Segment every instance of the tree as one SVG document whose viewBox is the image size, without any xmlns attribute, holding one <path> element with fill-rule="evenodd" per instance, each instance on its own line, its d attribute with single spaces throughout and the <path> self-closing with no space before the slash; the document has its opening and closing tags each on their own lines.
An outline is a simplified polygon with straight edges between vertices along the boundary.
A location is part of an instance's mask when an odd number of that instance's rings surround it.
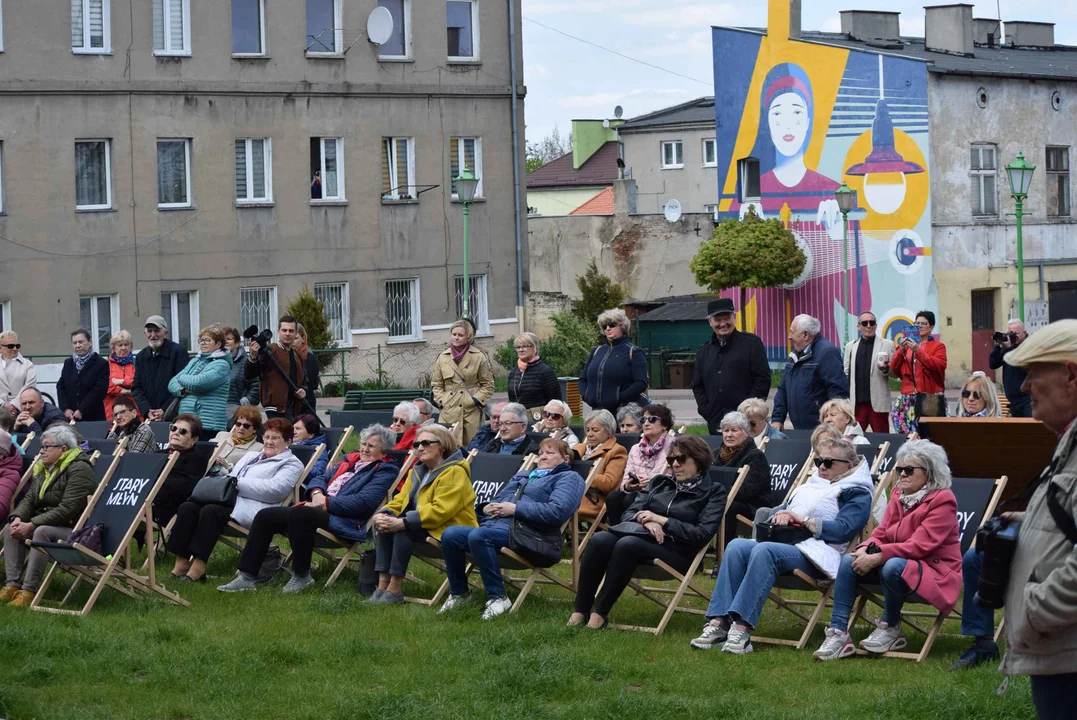
<svg viewBox="0 0 1077 720">
<path fill-rule="evenodd" d="M 563 140 L 556 125 L 550 135 L 536 142 L 526 142 L 526 169 L 528 173 L 572 151 L 572 134 Z"/>
<path fill-rule="evenodd" d="M 619 307 L 624 301 L 624 292 L 622 287 L 607 276 L 599 272 L 596 260 L 593 256 L 584 275 L 577 276 L 577 285 L 581 293 L 581 298 L 572 302 L 572 313 L 577 317 L 587 322 L 594 324 L 597 320 L 599 314 L 608 309 Z"/>
<path fill-rule="evenodd" d="M 803 252 L 797 247 L 794 235 L 777 219 L 762 220 L 750 210 L 743 220 L 727 219 L 715 227 L 712 239 L 704 243 L 689 265 L 698 283 L 714 292 L 736 287 L 740 289 L 741 329 L 745 329 L 746 288 L 774 287 L 791 284 L 802 272 L 807 260 Z"/>
<path fill-rule="evenodd" d="M 335 347 L 336 343 L 329 330 L 329 323 L 325 311 L 324 303 L 315 297 L 305 282 L 299 293 L 288 302 L 287 313 L 295 317 L 304 328 L 307 334 L 309 349 L 325 349 Z M 333 361 L 333 354 L 329 353 L 317 354 L 320 367 L 324 369 Z"/>
<path fill-rule="evenodd" d="M 539 356 L 561 377 L 570 376 L 575 377 L 579 375 L 590 352 L 602 340 L 594 323 L 585 321 L 568 312 L 554 313 L 550 318 L 554 326 L 553 336 L 539 341 Z M 494 360 L 508 371 L 517 366 L 517 358 L 514 348 L 514 339 L 510 338 L 495 350 Z"/>
</svg>

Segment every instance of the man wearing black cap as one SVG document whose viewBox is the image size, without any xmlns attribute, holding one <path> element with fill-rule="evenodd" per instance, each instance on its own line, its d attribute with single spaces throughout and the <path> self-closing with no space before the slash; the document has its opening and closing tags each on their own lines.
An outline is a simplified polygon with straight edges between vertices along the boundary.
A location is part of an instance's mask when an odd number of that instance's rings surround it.
<svg viewBox="0 0 1077 720">
<path fill-rule="evenodd" d="M 697 350 L 692 387 L 699 413 L 707 422 L 710 434 L 720 435 L 720 421 L 725 414 L 736 410 L 740 403 L 751 396 L 766 400 L 770 389 L 771 373 L 762 341 L 754 334 L 738 331 L 735 327 L 736 316 L 733 301 L 727 298 L 719 298 L 708 302 L 708 321 L 714 332 L 712 339 Z"/>
<path fill-rule="evenodd" d="M 164 413 L 173 398 L 168 389 L 169 381 L 185 368 L 189 360 L 189 353 L 178 344 L 168 338 L 169 326 L 161 315 L 153 315 L 148 318 L 144 326 L 147 346 L 138 353 L 135 359 L 135 374 L 132 387 L 132 396 L 137 404 L 142 416 L 152 421 L 159 421 L 163 419 Z"/>
</svg>

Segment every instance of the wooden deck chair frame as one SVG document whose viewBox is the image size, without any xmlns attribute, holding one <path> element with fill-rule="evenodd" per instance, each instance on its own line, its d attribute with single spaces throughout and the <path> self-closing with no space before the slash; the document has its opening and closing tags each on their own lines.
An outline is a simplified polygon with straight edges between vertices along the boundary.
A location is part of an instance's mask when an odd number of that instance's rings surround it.
<svg viewBox="0 0 1077 720">
<path fill-rule="evenodd" d="M 333 467 L 338 461 L 343 452 L 343 448 L 350 438 L 354 431 L 354 425 L 350 425 L 345 428 L 344 432 L 337 443 L 335 448 L 330 456 L 326 466 L 327 470 Z"/>
<path fill-rule="evenodd" d="M 780 504 L 786 503 L 793 492 L 811 476 L 815 454 L 814 448 L 812 449 L 800 470 L 797 476 L 790 485 Z M 737 520 L 738 524 L 745 526 L 750 530 L 754 529 L 754 522 L 742 515 L 737 515 Z"/>
<path fill-rule="evenodd" d="M 147 575 L 138 575 L 130 569 L 127 562 L 130 543 L 140 526 L 145 527 L 147 547 L 152 544 L 152 503 L 176 462 L 177 456 L 173 455 L 168 460 L 146 498 L 140 513 L 133 519 L 118 545 L 119 549 L 108 559 L 76 542 L 72 547 L 85 557 L 95 561 L 97 565 L 71 565 L 54 561 L 30 606 L 31 610 L 56 614 L 87 616 L 106 586 L 130 597 L 137 598 L 143 595 L 159 595 L 174 604 L 189 607 L 190 603 L 157 583 L 155 564 L 150 553 Z M 45 604 L 45 595 L 58 570 L 62 570 L 75 576 L 76 582 L 60 602 L 55 606 Z M 95 506 L 107 487 L 124 454 L 120 452 L 115 455 L 106 477 L 98 486 L 73 530 L 80 530 L 90 517 Z M 79 611 L 62 607 L 70 598 L 75 587 L 81 579 L 95 586 L 84 606 Z"/>
<path fill-rule="evenodd" d="M 959 612 L 956 608 L 947 615 L 932 607 L 930 611 L 907 610 L 903 608 L 901 614 L 901 621 L 926 637 L 920 652 L 891 651 L 880 655 L 884 657 L 906 659 L 920 662 L 926 659 L 946 620 L 962 618 Z M 849 622 L 848 629 L 850 633 L 861 616 L 868 601 L 882 609 L 884 600 L 876 592 L 858 585 L 859 598 Z M 981 525 L 994 514 L 1008 480 L 1007 476 L 1002 476 L 994 481 L 994 488 L 982 517 Z M 906 605 L 930 605 L 914 593 L 906 599 Z M 931 628 L 924 627 L 916 619 L 931 619 Z M 857 646 L 857 655 L 871 655 Z M 976 547 L 974 538 L 970 547 Z"/>
<path fill-rule="evenodd" d="M 35 431 L 29 431 L 26 435 L 22 443 L 20 443 L 20 448 L 25 452 L 36 435 Z"/>
</svg>

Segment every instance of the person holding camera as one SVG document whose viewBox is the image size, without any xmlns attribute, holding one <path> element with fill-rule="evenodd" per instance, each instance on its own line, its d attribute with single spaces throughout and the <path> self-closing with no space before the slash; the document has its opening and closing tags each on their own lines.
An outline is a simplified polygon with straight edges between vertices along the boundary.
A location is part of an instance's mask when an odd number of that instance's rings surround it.
<svg viewBox="0 0 1077 720">
<path fill-rule="evenodd" d="M 276 342 L 270 342 L 272 335 L 268 330 L 250 340 L 248 348 L 248 363 L 244 372 L 248 379 L 258 379 L 262 406 L 269 418 L 284 417 L 290 420 L 301 414 L 306 394 L 304 387 L 306 376 L 303 359 L 294 344 L 298 334 L 298 323 L 294 316 L 286 315 L 279 320 Z"/>
<path fill-rule="evenodd" d="M 917 421 L 920 416 L 943 417 L 947 416 L 947 405 L 944 393 L 945 372 L 947 365 L 947 352 L 944 344 L 931 336 L 936 322 L 934 312 L 925 310 L 917 313 L 914 325 L 915 333 L 905 335 L 896 346 L 890 361 L 890 372 L 901 379 L 900 394 L 891 413 L 891 419 L 895 433 L 908 434 L 917 432 Z"/>
<path fill-rule="evenodd" d="M 1033 702 L 1039 718 L 1072 717 L 1072 689 L 1077 680 L 1077 525 L 1077 401 L 1077 320 L 1065 319 L 1047 325 L 1005 356 L 1006 364 L 1027 370 L 1027 376 L 1021 389 L 1030 395 L 1032 416 L 1061 437 L 1049 465 L 1041 475 L 1024 512 L 1002 514 L 1003 522 L 1020 522 L 1005 597 L 1006 652 L 1000 670 L 1005 676 L 1030 675 Z"/>
<path fill-rule="evenodd" d="M 1003 369 L 1003 387 L 1005 395 L 1010 403 L 1010 418 L 1032 418 L 1031 397 L 1021 389 L 1028 372 L 1022 367 L 1015 366 L 1004 362 L 1005 356 L 1023 343 L 1028 336 L 1022 321 L 1018 319 L 1010 319 L 1007 325 L 1008 333 L 994 332 L 994 345 L 989 358 L 989 366 L 991 370 Z"/>
</svg>

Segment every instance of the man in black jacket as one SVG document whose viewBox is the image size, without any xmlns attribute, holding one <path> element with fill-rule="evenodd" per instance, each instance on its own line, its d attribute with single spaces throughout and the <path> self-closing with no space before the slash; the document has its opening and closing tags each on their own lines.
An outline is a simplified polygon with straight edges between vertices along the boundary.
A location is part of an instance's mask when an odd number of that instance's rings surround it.
<svg viewBox="0 0 1077 720">
<path fill-rule="evenodd" d="M 152 421 L 163 420 L 164 412 L 173 398 L 168 389 L 169 381 L 185 368 L 189 360 L 188 352 L 179 345 L 168 338 L 168 324 L 162 316 L 155 315 L 148 318 L 145 325 L 145 333 L 148 345 L 137 354 L 135 361 L 135 374 L 132 390 L 132 395 L 137 403 L 142 416 Z"/>
<path fill-rule="evenodd" d="M 1004 357 L 1010 352 L 1015 349 L 1027 338 L 1028 334 L 1022 322 L 1018 319 L 1011 319 L 1008 324 L 1008 339 L 1000 343 L 996 341 L 989 357 L 989 367 L 994 370 L 1003 367 L 1003 386 L 1005 395 L 1010 403 L 1010 416 L 1016 418 L 1032 418 L 1031 397 L 1020 390 L 1028 374 L 1027 368 L 1015 366 L 1003 362 Z"/>
<path fill-rule="evenodd" d="M 740 403 L 751 396 L 766 401 L 770 390 L 771 374 L 763 343 L 756 335 L 735 330 L 736 315 L 733 300 L 726 298 L 719 298 L 708 302 L 708 321 L 714 332 L 712 339 L 697 350 L 692 386 L 699 413 L 707 422 L 710 435 L 721 435 L 720 422 L 725 414 L 736 410 Z"/>
<path fill-rule="evenodd" d="M 56 386 L 59 405 L 68 421 L 105 421 L 104 402 L 109 382 L 110 369 L 108 361 L 94 351 L 90 330 L 78 329 L 71 334 L 73 355 L 64 362 L 60 379 Z"/>
</svg>

